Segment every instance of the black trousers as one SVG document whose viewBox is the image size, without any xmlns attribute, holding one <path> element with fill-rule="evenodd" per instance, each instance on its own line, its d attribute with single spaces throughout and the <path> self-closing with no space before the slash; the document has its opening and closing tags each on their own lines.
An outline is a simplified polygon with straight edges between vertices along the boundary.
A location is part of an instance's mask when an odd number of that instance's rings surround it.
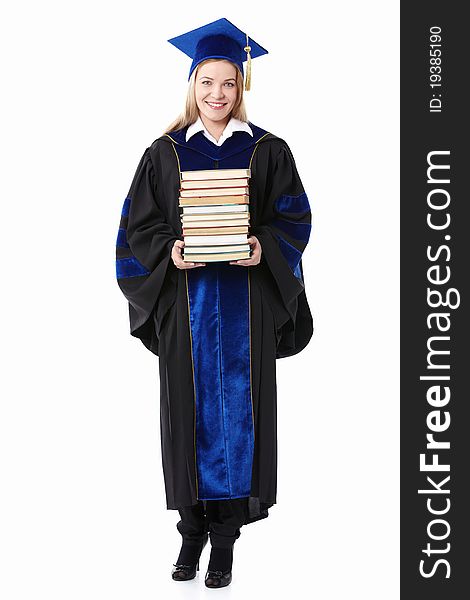
<svg viewBox="0 0 470 600">
<path fill-rule="evenodd" d="M 240 535 L 240 529 L 244 524 L 248 514 L 248 498 L 238 498 L 225 500 L 209 500 L 203 501 L 199 500 L 197 504 L 178 509 L 181 519 L 177 524 L 177 528 L 182 536 L 185 545 L 194 546 L 199 546 L 205 534 L 208 532 L 211 545 L 218 548 L 231 548 Z"/>
</svg>

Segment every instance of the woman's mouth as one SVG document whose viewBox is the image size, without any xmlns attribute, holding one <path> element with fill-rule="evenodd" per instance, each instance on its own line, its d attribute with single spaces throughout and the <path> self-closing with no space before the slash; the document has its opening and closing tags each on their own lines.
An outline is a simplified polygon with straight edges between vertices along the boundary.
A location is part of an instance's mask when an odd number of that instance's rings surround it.
<svg viewBox="0 0 470 600">
<path fill-rule="evenodd" d="M 224 108 L 224 107 L 227 103 L 210 102 L 206 101 L 206 102 L 212 109 L 216 110 L 220 110 Z"/>
</svg>

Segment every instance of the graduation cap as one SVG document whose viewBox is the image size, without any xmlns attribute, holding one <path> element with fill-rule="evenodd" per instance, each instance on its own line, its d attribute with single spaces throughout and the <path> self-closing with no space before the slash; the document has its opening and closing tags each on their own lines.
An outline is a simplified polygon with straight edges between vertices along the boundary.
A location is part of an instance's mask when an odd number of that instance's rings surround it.
<svg viewBox="0 0 470 600">
<path fill-rule="evenodd" d="M 250 90 L 251 84 L 251 59 L 269 52 L 252 40 L 227 19 L 223 18 L 168 40 L 172 44 L 188 56 L 193 59 L 189 74 L 188 81 L 197 64 L 205 60 L 211 58 L 225 59 L 235 64 L 243 74 L 243 62 L 247 59 L 247 67 L 245 83 L 245 90 Z"/>
</svg>

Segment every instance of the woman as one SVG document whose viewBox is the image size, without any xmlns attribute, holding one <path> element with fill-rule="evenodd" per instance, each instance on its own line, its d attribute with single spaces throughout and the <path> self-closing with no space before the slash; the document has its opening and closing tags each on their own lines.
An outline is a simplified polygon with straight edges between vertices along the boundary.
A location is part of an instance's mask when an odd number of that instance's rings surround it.
<svg viewBox="0 0 470 600">
<path fill-rule="evenodd" d="M 276 406 L 276 359 L 297 354 L 308 344 L 313 332 L 312 319 L 305 293 L 301 256 L 310 236 L 311 210 L 291 153 L 285 141 L 247 121 L 243 98 L 243 60 L 248 59 L 247 88 L 249 81 L 251 58 L 267 53 L 224 18 L 169 41 L 193 57 L 185 110 L 167 131 L 147 148 L 142 156 L 123 207 L 117 243 L 117 281 L 129 304 L 131 334 L 139 338 L 150 351 L 159 356 L 161 439 L 167 509 L 178 509 L 181 519 L 176 525 L 184 541 L 171 575 L 176 581 L 195 578 L 201 552 L 210 536 L 211 552 L 205 580 L 206 587 L 228 586 L 232 577 L 233 547 L 242 526 L 266 517 L 276 500 L 277 467 Z M 250 169 L 249 196 L 249 258 L 235 261 L 191 262 L 183 260 L 184 243 L 178 199 L 182 172 L 214 169 Z"/>
</svg>

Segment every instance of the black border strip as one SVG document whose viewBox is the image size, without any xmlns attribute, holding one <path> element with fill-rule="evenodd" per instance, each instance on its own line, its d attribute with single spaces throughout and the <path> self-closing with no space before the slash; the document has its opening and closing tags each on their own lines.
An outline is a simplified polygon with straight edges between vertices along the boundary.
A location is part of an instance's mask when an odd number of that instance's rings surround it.
<svg viewBox="0 0 470 600">
<path fill-rule="evenodd" d="M 467 177 L 470 165 L 466 142 L 469 119 L 464 87 L 468 79 L 468 59 L 469 27 L 463 16 L 464 2 L 401 2 L 401 307 L 401 597 L 405 599 L 460 599 L 468 594 L 470 570 L 469 531 L 470 436 L 469 399 L 465 377 L 470 370 L 468 297 L 470 227 L 464 216 L 470 207 Z"/>
</svg>

